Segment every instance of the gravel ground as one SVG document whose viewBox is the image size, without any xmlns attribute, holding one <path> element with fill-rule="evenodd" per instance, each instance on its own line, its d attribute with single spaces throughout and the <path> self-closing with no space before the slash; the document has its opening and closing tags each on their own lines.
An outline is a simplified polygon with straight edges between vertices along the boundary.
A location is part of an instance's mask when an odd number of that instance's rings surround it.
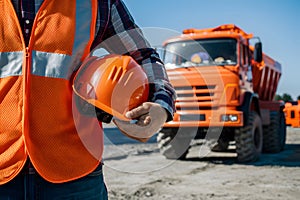
<svg viewBox="0 0 300 200">
<path fill-rule="evenodd" d="M 234 151 L 223 153 L 210 152 L 207 156 L 200 158 L 199 155 L 201 145 L 195 141 L 185 161 L 174 161 L 165 159 L 160 153 L 156 143 L 113 145 L 106 145 L 104 156 L 105 160 L 104 171 L 104 175 L 109 194 L 109 199 L 114 200 L 126 199 L 135 200 L 161 200 L 173 199 L 180 200 L 194 199 L 199 200 L 213 199 L 220 200 L 238 200 L 242 199 L 249 200 L 257 199 L 262 200 L 296 200 L 300 199 L 300 129 L 295 129 L 288 127 L 287 142 L 285 150 L 277 154 L 263 154 L 258 162 L 247 164 L 238 164 L 236 161 L 236 155 Z"/>
</svg>

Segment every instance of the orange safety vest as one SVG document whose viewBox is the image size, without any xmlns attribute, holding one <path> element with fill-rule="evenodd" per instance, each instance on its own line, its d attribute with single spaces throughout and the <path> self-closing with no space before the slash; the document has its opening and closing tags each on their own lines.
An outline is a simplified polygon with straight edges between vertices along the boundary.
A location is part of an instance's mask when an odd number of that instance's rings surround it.
<svg viewBox="0 0 300 200">
<path fill-rule="evenodd" d="M 95 35 L 97 12 L 97 0 L 45 0 L 36 15 L 29 44 L 26 48 L 17 16 L 10 0 L 0 0 L 0 7 L 0 143 L 0 185 L 9 182 L 20 172 L 29 156 L 34 167 L 43 178 L 54 183 L 61 183 L 82 177 L 93 171 L 101 160 L 103 149 L 103 131 L 96 118 L 80 115 L 73 103 L 74 95 L 72 88 L 72 77 L 84 59 L 88 54 Z"/>
</svg>

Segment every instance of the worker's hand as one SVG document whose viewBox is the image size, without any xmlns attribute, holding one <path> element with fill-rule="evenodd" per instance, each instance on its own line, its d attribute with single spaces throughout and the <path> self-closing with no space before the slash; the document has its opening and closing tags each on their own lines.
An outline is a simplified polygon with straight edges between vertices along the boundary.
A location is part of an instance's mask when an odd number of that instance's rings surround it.
<svg viewBox="0 0 300 200">
<path fill-rule="evenodd" d="M 149 102 L 145 102 L 140 106 L 131 110 L 126 113 L 126 117 L 130 119 L 136 120 L 135 124 L 129 121 L 123 121 L 118 119 L 114 119 L 113 121 L 120 130 L 122 133 L 131 138 L 138 140 L 142 142 L 145 142 L 150 138 L 156 133 L 157 133 L 166 121 L 167 119 L 167 114 L 166 110 L 159 105 L 160 104 Z"/>
</svg>

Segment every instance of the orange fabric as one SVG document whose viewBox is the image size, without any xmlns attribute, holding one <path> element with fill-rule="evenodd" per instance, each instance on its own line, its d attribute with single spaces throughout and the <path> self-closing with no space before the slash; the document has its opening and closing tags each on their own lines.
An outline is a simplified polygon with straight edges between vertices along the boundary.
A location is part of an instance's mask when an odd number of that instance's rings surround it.
<svg viewBox="0 0 300 200">
<path fill-rule="evenodd" d="M 73 118 L 69 117 L 73 115 L 72 110 L 72 95 L 70 82 L 60 79 L 50 78 L 46 79 L 38 76 L 31 76 L 31 91 L 34 91 L 30 97 L 29 108 L 32 110 L 29 116 L 29 130 L 36 134 L 27 133 L 26 138 L 30 138 L 30 140 L 26 140 L 26 146 L 33 164 L 40 173 L 47 179 L 58 183 L 60 179 L 68 179 L 68 177 L 80 177 L 82 171 L 91 171 L 91 166 L 96 166 L 101 158 L 101 156 L 88 151 L 102 152 L 102 138 L 100 133 L 96 130 L 88 130 L 88 134 L 93 134 L 92 136 L 84 139 L 81 133 L 80 128 L 75 126 Z M 85 120 L 89 127 L 93 128 L 91 118 L 81 116 L 81 121 Z M 67 99 L 68 103 L 61 102 L 61 99 Z M 56 171 L 57 166 L 64 171 Z M 56 124 L 57 121 L 64 122 L 64 124 Z M 86 134 L 85 129 L 82 134 Z M 80 161 L 80 165 L 76 163 Z M 94 123 L 97 122 L 94 118 Z M 43 155 L 49 155 L 46 157 Z"/>
<path fill-rule="evenodd" d="M 14 51 L 18 51 L 22 50 L 22 40 L 20 34 L 22 34 L 22 33 L 21 29 L 16 26 L 15 27 L 13 23 L 11 23 L 13 19 L 17 19 L 17 17 L 15 13 L 10 10 L 13 9 L 12 5 L 9 1 L 5 0 L 1 0 L 3 1 L 0 1 L 0 11 L 1 9 L 0 16 L 0 27 L 5 27 L 6 32 L 1 32 L 0 37 L 0 52 Z"/>
<path fill-rule="evenodd" d="M 22 105 L 22 77 L 13 77 L 11 78 L 6 78 L 0 79 L 0 86 L 1 90 L 0 95 L 0 153 L 1 157 L 0 162 L 0 184 L 4 179 L 11 180 L 21 169 L 25 160 L 26 160 L 25 147 L 22 136 L 22 113 L 20 112 Z M 10 106 L 15 105 L 17 106 Z"/>
<path fill-rule="evenodd" d="M 0 162 L 0 184 L 9 181 L 19 173 L 26 159 L 25 147 L 22 134 L 23 127 L 22 120 L 22 109 L 23 103 L 22 99 L 23 89 L 22 85 L 23 79 L 22 77 L 15 76 L 11 77 L 6 77 L 0 78 L 0 90 L 1 88 L 0 97 L 0 153 L 1 157 Z M 9 1 L 5 0 L 6 1 L 0 1 L 0 27 L 4 27 L 5 31 L 1 31 L 0 38 L 0 52 L 3 53 L 13 51 L 23 51 L 22 37 L 20 35 L 22 33 L 20 28 L 12 23 L 18 20 L 16 14 L 12 12 L 13 6 Z"/>
<path fill-rule="evenodd" d="M 72 54 L 72 49 L 74 40 L 75 30 L 75 15 L 76 1 L 59 1 L 45 1 L 40 8 L 44 12 L 39 12 L 39 17 L 37 21 L 34 33 L 35 37 L 35 50 L 42 51 L 52 52 L 70 55 Z M 46 6 L 48 8 L 43 10 Z"/>
<path fill-rule="evenodd" d="M 45 0 L 40 9 L 34 24 L 29 48 L 25 49 L 18 21 L 10 0 L 2 0 L 0 4 L 0 51 L 8 53 L 18 51 L 24 51 L 22 75 L 4 77 L 0 78 L 0 185 L 10 181 L 20 172 L 28 156 L 41 176 L 50 182 L 59 183 L 77 179 L 93 171 L 97 166 L 101 159 L 103 148 L 102 127 L 99 127 L 97 119 L 80 115 L 73 103 L 72 81 L 61 78 L 50 78 L 31 74 L 31 54 L 32 50 L 44 52 L 72 55 L 74 43 L 76 10 L 76 1 L 62 0 Z M 92 15 L 90 40 L 86 42 L 84 49 L 89 49 L 94 36 L 94 29 L 96 21 L 97 0 L 92 0 Z"/>
</svg>

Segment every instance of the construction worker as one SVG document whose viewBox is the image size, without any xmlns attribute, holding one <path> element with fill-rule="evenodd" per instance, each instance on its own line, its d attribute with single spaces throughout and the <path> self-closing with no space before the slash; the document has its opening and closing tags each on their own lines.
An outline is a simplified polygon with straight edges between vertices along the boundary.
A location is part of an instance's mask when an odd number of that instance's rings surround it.
<svg viewBox="0 0 300 200">
<path fill-rule="evenodd" d="M 102 173 L 103 131 L 97 119 L 82 115 L 77 115 L 76 108 L 73 103 L 75 95 L 72 88 L 74 74 L 91 52 L 103 42 L 110 53 L 130 55 L 144 70 L 147 75 L 149 86 L 149 98 L 146 102 L 126 113 L 126 118 L 138 120 L 134 124 L 120 120 L 115 122 L 123 132 L 128 133 L 132 130 L 135 138 L 149 138 L 153 133 L 149 130 L 145 136 L 143 132 L 140 133 L 136 130 L 146 129 L 151 124 L 158 126 L 173 118 L 175 93 L 168 80 L 164 67 L 155 51 L 148 44 L 121 0 L 26 0 L 0 0 L 0 157 L 0 199 L 107 199 L 107 192 Z M 97 121 L 100 132 L 89 132 L 92 123 L 94 126 Z M 90 122 L 86 124 L 80 123 L 81 119 Z M 150 127 L 152 131 L 159 127 Z"/>
</svg>

